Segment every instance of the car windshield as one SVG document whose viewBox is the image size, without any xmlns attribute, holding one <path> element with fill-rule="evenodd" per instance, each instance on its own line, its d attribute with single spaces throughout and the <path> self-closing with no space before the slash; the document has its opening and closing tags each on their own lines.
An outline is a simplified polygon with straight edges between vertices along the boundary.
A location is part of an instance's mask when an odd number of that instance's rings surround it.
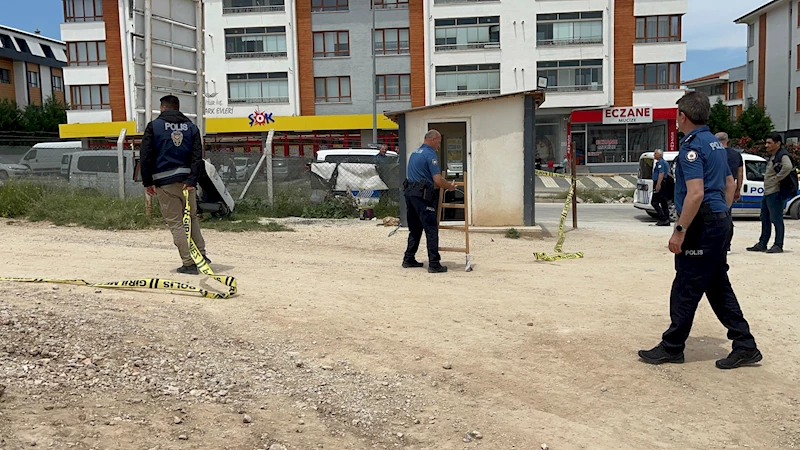
<svg viewBox="0 0 800 450">
<path fill-rule="evenodd" d="M 754 181 L 763 182 L 765 177 L 766 167 L 766 161 L 745 161 L 745 165 L 746 179 L 749 181 Z"/>
<path fill-rule="evenodd" d="M 647 180 L 652 179 L 652 176 L 654 161 L 652 158 L 642 158 L 639 162 L 639 169 L 638 178 L 643 180 Z"/>
</svg>

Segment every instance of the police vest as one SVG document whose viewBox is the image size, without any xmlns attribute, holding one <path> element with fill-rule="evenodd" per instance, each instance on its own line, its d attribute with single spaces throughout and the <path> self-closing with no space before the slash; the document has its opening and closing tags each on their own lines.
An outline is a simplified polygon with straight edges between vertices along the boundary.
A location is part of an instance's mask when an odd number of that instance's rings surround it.
<svg viewBox="0 0 800 450">
<path fill-rule="evenodd" d="M 197 129 L 196 125 L 190 122 L 169 122 L 160 118 L 152 121 L 153 133 L 153 149 L 157 154 L 153 179 L 155 185 L 161 186 L 186 180 L 191 172 L 191 162 L 193 147 L 193 136 Z"/>
</svg>

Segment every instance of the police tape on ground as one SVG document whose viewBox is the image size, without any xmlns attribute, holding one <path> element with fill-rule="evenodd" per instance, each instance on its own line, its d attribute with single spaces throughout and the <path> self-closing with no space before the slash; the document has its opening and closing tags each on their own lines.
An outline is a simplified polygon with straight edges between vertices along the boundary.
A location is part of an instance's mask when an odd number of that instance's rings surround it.
<svg viewBox="0 0 800 450">
<path fill-rule="evenodd" d="M 584 252 L 568 253 L 563 253 L 562 247 L 566 237 L 564 228 L 570 205 L 575 192 L 574 186 L 571 184 L 561 215 L 558 228 L 558 233 L 559 237 L 554 249 L 554 254 L 550 255 L 544 252 L 534 252 L 534 256 L 538 260 L 551 262 L 566 259 L 576 259 L 583 258 Z M 564 178 L 571 178 L 571 176 L 544 171 L 536 170 L 536 175 L 540 175 Z"/>
<path fill-rule="evenodd" d="M 137 279 L 100 283 L 92 283 L 79 279 L 70 280 L 39 278 L 16 278 L 0 277 L 0 281 L 35 283 L 49 283 L 75 285 L 101 288 L 120 289 L 144 289 L 195 292 L 206 298 L 215 299 L 227 299 L 237 294 L 237 280 L 233 277 L 215 274 L 191 238 L 191 222 L 188 191 L 184 191 L 185 202 L 183 218 L 183 222 L 192 258 L 200 272 L 212 278 L 228 287 L 227 292 L 214 292 L 196 287 L 192 285 L 172 280 L 155 278 Z"/>
</svg>

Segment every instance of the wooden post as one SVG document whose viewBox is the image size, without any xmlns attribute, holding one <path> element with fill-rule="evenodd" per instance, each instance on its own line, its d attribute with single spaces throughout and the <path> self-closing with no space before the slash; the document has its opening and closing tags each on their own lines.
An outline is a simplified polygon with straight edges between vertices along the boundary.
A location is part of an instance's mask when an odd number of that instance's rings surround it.
<svg viewBox="0 0 800 450">
<path fill-rule="evenodd" d="M 571 181 L 573 193 L 572 202 L 572 215 L 573 229 L 578 229 L 577 218 L 577 205 L 576 162 L 577 157 L 576 152 L 577 149 L 573 148 L 570 154 L 570 159 Z M 572 138 L 570 135 L 568 143 L 568 147 L 572 147 Z"/>
</svg>

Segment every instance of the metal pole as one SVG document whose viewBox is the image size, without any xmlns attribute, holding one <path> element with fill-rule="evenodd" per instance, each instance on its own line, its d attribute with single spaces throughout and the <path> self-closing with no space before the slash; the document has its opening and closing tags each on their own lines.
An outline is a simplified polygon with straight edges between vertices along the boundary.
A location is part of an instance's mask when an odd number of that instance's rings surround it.
<svg viewBox="0 0 800 450">
<path fill-rule="evenodd" d="M 119 188 L 119 195 L 120 199 L 125 199 L 125 189 L 124 156 L 124 143 L 127 131 L 124 127 L 120 132 L 117 142 L 118 160 Z"/>
<path fill-rule="evenodd" d="M 153 104 L 152 91 L 152 72 L 153 68 L 152 57 L 152 0 L 145 0 L 144 24 L 145 30 L 144 42 L 145 50 L 145 119 L 145 125 L 152 121 Z M 142 124 L 138 124 L 143 130 Z"/>
<path fill-rule="evenodd" d="M 206 131 L 205 126 L 205 83 L 204 50 L 204 34 L 203 11 L 204 7 L 202 1 L 196 1 L 196 66 L 197 74 L 196 78 L 197 86 L 196 94 L 197 108 L 197 113 L 196 124 L 200 131 L 200 137 L 204 136 Z"/>
<path fill-rule="evenodd" d="M 372 97 L 373 117 L 373 124 L 372 133 L 373 143 L 379 144 L 377 130 L 377 90 L 378 92 L 377 83 L 378 83 L 376 65 L 375 34 L 376 27 L 375 8 L 374 0 L 371 1 L 372 15 L 372 61 L 373 65 L 372 69 L 373 81 L 373 93 Z"/>
</svg>

